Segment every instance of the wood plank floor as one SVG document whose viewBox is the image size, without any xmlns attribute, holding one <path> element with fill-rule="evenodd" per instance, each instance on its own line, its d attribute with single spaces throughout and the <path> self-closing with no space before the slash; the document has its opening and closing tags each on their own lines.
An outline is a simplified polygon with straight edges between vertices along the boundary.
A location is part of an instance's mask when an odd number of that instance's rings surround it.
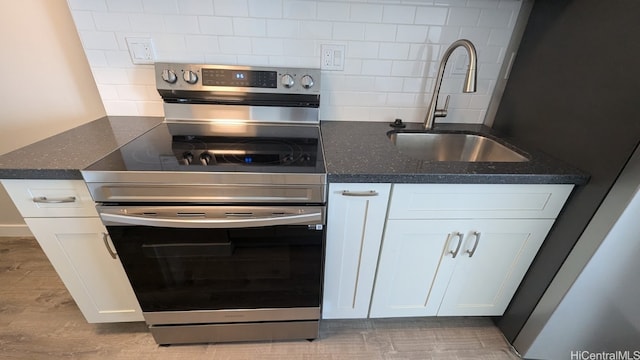
<svg viewBox="0 0 640 360">
<path fill-rule="evenodd" d="M 155 344 L 144 323 L 88 324 L 85 320 L 35 240 L 31 238 L 0 238 L 0 359 L 240 359 L 264 359 L 268 360 L 305 359 L 333 360 L 338 359 L 389 360 L 412 359 L 518 359 L 497 328 L 487 318 L 431 318 L 352 320 L 321 320 L 321 337 L 314 341 L 294 341 L 191 345 L 160 347 Z"/>
</svg>

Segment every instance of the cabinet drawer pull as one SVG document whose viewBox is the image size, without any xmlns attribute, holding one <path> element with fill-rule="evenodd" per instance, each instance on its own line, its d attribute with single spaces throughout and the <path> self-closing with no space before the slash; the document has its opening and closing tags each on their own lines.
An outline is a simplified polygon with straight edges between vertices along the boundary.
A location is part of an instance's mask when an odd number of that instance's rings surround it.
<svg viewBox="0 0 640 360">
<path fill-rule="evenodd" d="M 76 197 L 75 196 L 71 196 L 58 198 L 49 198 L 45 196 L 38 196 L 40 197 L 35 197 L 31 200 L 36 203 L 71 203 L 76 201 Z"/>
<path fill-rule="evenodd" d="M 103 240 L 108 252 L 113 259 L 117 259 L 117 253 L 112 250 L 108 240 L 109 235 L 108 234 L 103 232 Z"/>
<path fill-rule="evenodd" d="M 364 191 L 355 191 L 343 190 L 340 195 L 347 196 L 377 196 L 378 192 L 374 190 Z"/>
<path fill-rule="evenodd" d="M 447 240 L 447 246 L 449 247 L 449 251 L 447 253 L 452 255 L 452 258 L 456 258 L 459 252 L 460 248 L 462 244 L 464 235 L 462 233 L 458 232 L 451 232 L 453 233 L 449 233 Z M 458 238 L 458 242 L 456 247 L 454 251 L 450 249 L 452 237 L 456 237 Z"/>
<path fill-rule="evenodd" d="M 477 231 L 474 231 L 473 234 L 475 238 L 475 241 L 473 246 L 471 250 L 467 249 L 466 251 L 465 249 L 465 253 L 469 254 L 469 258 L 471 258 L 474 254 L 478 246 L 480 238 L 481 233 Z"/>
</svg>

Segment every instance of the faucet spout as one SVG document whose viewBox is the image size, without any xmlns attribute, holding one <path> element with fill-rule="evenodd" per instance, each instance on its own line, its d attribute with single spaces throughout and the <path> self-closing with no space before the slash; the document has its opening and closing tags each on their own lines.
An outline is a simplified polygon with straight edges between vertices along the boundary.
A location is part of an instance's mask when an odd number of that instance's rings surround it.
<svg viewBox="0 0 640 360">
<path fill-rule="evenodd" d="M 435 83 L 434 89 L 428 110 L 424 123 L 424 128 L 429 131 L 433 126 L 436 117 L 443 117 L 447 116 L 448 98 L 444 109 L 437 109 L 437 103 L 445 69 L 448 60 L 455 49 L 462 47 L 467 51 L 469 62 L 463 88 L 463 92 L 466 93 L 476 92 L 477 72 L 477 55 L 475 47 L 471 41 L 464 39 L 459 39 L 451 44 L 444 54 L 439 66 L 437 77 Z"/>
</svg>

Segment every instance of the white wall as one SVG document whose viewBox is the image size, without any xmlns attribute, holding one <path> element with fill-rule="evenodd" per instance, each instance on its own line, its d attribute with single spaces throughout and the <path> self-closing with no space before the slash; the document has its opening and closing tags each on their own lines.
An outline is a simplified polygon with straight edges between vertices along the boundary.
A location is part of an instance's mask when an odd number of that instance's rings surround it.
<svg viewBox="0 0 640 360">
<path fill-rule="evenodd" d="M 440 56 L 451 42 L 459 38 L 469 38 L 478 48 L 479 68 L 478 94 L 461 94 L 463 75 L 452 75 L 443 82 L 443 95 L 452 94 L 448 122 L 482 123 L 521 4 L 519 0 L 262 0 L 68 0 L 79 33 L 107 112 L 111 115 L 163 115 L 161 102 L 155 88 L 152 65 L 131 65 L 125 38 L 139 36 L 152 38 L 159 61 L 285 66 L 320 67 L 320 44 L 344 44 L 346 48 L 345 71 L 323 71 L 321 116 L 322 120 L 359 120 L 388 121 L 400 116 L 406 121 L 419 122 L 424 118 Z M 464 51 L 457 50 L 448 69 L 464 67 Z"/>
<path fill-rule="evenodd" d="M 65 0 L 22 0 L 18 1 L 5 1 L 0 12 L 0 39 L 2 47 L 0 54 L 0 66 L 3 70 L 0 97 L 2 104 L 0 108 L 0 155 L 105 115 L 105 111 L 98 93 Z M 27 228 L 4 190 L 0 185 L 0 236 L 28 234 Z"/>
</svg>

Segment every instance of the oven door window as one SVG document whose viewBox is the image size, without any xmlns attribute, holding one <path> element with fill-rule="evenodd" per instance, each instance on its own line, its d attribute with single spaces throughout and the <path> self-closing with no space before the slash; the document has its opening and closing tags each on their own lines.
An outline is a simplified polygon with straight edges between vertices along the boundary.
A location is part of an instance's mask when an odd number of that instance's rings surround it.
<svg viewBox="0 0 640 360">
<path fill-rule="evenodd" d="M 320 303 L 323 232 L 307 226 L 292 225 L 257 228 L 223 229 L 166 228 L 134 226 L 108 226 L 108 230 L 141 306 L 144 312 L 164 311 L 271 308 L 304 307 L 317 307 Z"/>
</svg>

